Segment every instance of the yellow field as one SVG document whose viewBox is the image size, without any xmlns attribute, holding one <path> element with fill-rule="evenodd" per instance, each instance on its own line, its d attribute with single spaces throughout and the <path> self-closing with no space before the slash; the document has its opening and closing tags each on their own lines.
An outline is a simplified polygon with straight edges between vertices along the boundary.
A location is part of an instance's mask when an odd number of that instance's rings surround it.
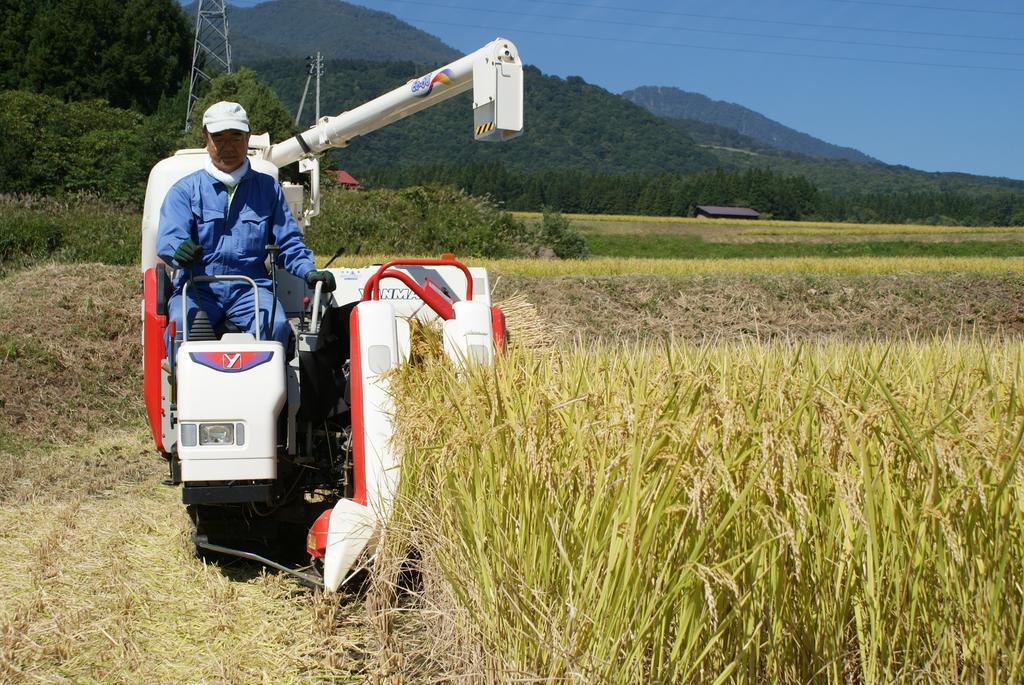
<svg viewBox="0 0 1024 685">
<path fill-rule="evenodd" d="M 483 266 L 495 274 L 551 277 L 574 276 L 658 275 L 662 276 L 712 274 L 773 274 L 792 273 L 846 275 L 913 273 L 961 273 L 1000 274 L 1024 271 L 1024 257 L 1001 258 L 993 257 L 909 257 L 887 258 L 883 257 L 724 259 L 661 259 L 596 257 L 582 260 L 500 259 L 465 259 L 470 266 Z M 376 255 L 361 255 L 348 258 L 341 266 L 357 268 L 380 263 L 390 257 Z M 318 258 L 318 264 L 326 263 L 326 258 Z"/>
<path fill-rule="evenodd" d="M 986 274 L 1014 273 L 1024 271 L 1024 258 L 962 257 L 906 257 L 894 258 L 872 257 L 832 258 L 707 259 L 696 260 L 672 259 L 611 258 L 600 257 L 583 260 L 531 260 L 527 259 L 479 260 L 479 264 L 495 272 L 529 276 L 605 276 L 635 274 L 665 275 L 726 274 L 770 274 L 793 273 L 844 275 L 911 273 L 951 273 L 966 272 Z"/>
<path fill-rule="evenodd" d="M 756 228 L 738 231 L 739 235 L 748 236 L 805 236 L 809 237 L 832 236 L 914 235 L 1013 235 L 1024 234 L 1024 227 L 964 227 L 917 225 L 836 225 L 822 226 L 814 223 L 812 226 L 785 228 Z"/>
<path fill-rule="evenodd" d="M 622 224 L 621 230 L 605 230 L 624 233 L 641 232 L 637 227 L 646 224 L 671 224 L 711 228 L 719 227 L 744 228 L 739 232 L 744 235 L 803 235 L 807 236 L 832 235 L 936 234 L 940 235 L 963 234 L 1024 233 L 1024 227 L 965 227 L 901 224 L 864 224 L 835 222 L 767 220 L 720 220 L 684 217 L 633 215 L 579 214 L 562 214 L 566 218 L 578 222 L 601 222 Z M 527 220 L 540 220 L 544 215 L 539 212 L 511 212 L 517 218 Z M 762 230 L 767 228 L 778 229 L 774 231 Z"/>
<path fill-rule="evenodd" d="M 404 458 L 400 504 L 390 539 L 397 555 L 414 546 L 422 557 L 424 605 L 448 669 L 496 682 L 665 683 L 1020 682 L 1024 675 L 1024 472 L 1023 343 L 946 338 L 924 343 L 825 343 L 559 349 L 548 355 L 513 352 L 494 369 L 465 374 L 444 364 L 406 372 L 395 396 Z"/>
</svg>

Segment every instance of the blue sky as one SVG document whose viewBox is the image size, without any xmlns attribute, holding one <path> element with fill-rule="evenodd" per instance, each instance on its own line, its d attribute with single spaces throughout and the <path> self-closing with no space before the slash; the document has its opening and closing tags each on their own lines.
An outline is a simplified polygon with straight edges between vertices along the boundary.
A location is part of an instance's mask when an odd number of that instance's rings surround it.
<svg viewBox="0 0 1024 685">
<path fill-rule="evenodd" d="M 835 144 L 853 147 L 883 161 L 930 171 L 956 171 L 1024 179 L 1024 2 L 1017 0 L 605 0 L 517 0 L 506 3 L 483 3 L 466 0 L 364 0 L 356 4 L 391 13 L 459 50 L 470 52 L 500 34 L 516 42 L 524 61 L 557 76 L 576 75 L 616 93 L 642 85 L 673 86 L 746 106 L 788 126 Z"/>
</svg>

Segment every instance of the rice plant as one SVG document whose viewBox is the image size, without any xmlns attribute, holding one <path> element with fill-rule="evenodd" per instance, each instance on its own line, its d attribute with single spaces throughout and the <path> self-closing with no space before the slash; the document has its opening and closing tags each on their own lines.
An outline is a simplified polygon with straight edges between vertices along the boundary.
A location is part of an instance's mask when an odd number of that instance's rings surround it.
<svg viewBox="0 0 1024 685">
<path fill-rule="evenodd" d="M 391 533 L 394 550 L 416 547 L 424 576 L 421 606 L 453 667 L 475 678 L 503 681 L 757 683 L 1019 682 L 1024 664 L 1024 465 L 1023 343 L 946 338 L 922 343 L 791 343 L 560 349 L 543 353 L 514 350 L 494 367 L 458 372 L 438 363 L 407 370 L 398 382 L 399 443 L 404 453 L 401 500 Z"/>
<path fill-rule="evenodd" d="M 778 220 L 774 219 L 736 220 L 711 219 L 690 217 L 647 215 L 579 214 L 565 213 L 564 217 L 572 221 L 620 223 L 631 226 L 622 232 L 635 232 L 635 224 L 670 224 L 700 226 L 758 227 L 742 233 L 746 235 L 814 235 L 829 234 L 844 235 L 910 233 L 929 233 L 934 234 L 957 233 L 1016 233 L 1024 231 L 1024 227 L 1001 227 L 997 226 L 979 227 L 947 226 L 920 224 L 867 224 L 843 222 Z M 540 212 L 512 211 L 514 218 L 526 220 L 539 220 L 544 215 Z M 783 229 L 778 232 L 757 230 L 761 228 Z"/>
<path fill-rule="evenodd" d="M 790 273 L 844 275 L 919 273 L 974 273 L 989 274 L 1020 273 L 1024 268 L 1024 257 L 800 257 L 711 259 L 676 259 L 613 257 L 594 257 L 578 260 L 505 259 L 497 260 L 472 260 L 472 264 L 478 264 L 496 272 L 526 276 L 611 276 L 635 274 L 667 275 L 720 274 L 779 274 Z"/>
</svg>

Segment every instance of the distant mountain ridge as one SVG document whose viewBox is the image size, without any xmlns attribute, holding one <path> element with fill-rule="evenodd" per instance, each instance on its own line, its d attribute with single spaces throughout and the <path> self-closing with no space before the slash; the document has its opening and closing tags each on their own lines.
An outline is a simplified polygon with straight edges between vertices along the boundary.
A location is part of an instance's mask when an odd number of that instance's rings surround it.
<svg viewBox="0 0 1024 685">
<path fill-rule="evenodd" d="M 573 76 L 564 79 L 543 74 L 526 59 L 524 136 L 504 144 L 473 143 L 469 95 L 465 95 L 353 141 L 351 146 L 331 153 L 334 159 L 356 175 L 373 168 L 432 165 L 498 163 L 515 172 L 574 170 L 608 176 L 683 174 L 717 167 L 729 170 L 770 169 L 777 173 L 803 176 L 824 191 L 840 194 L 872 192 L 955 191 L 982 193 L 998 190 L 1024 191 L 1024 181 L 951 173 L 929 173 L 881 163 L 850 149 L 858 161 L 786 151 L 720 124 L 657 115 L 627 99 Z M 252 67 L 293 112 L 297 106 L 305 79 L 304 57 L 319 48 L 328 60 L 321 86 L 321 113 L 331 115 L 363 103 L 462 55 L 435 38 L 389 15 L 336 0 L 270 0 L 251 7 L 228 7 L 235 65 Z M 804 136 L 736 104 L 720 103 L 747 112 L 798 136 Z M 307 96 L 303 126 L 310 124 L 313 109 Z M 806 136 L 824 147 L 839 148 Z M 660 88 L 665 93 L 679 89 Z"/>
<path fill-rule="evenodd" d="M 673 120 L 684 120 L 679 127 L 687 130 L 686 120 L 723 127 L 729 129 L 771 148 L 824 159 L 869 163 L 877 160 L 853 148 L 837 146 L 793 129 L 738 104 L 714 100 L 702 94 L 685 91 L 674 87 L 644 86 L 622 93 L 623 97 L 660 117 Z M 706 129 L 698 129 L 697 139 L 709 133 Z"/>
</svg>

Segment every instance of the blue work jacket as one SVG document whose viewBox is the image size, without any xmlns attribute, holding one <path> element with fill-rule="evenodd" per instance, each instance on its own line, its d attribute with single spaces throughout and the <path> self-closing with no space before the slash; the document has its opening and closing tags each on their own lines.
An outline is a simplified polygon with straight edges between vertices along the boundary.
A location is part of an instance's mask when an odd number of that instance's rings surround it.
<svg viewBox="0 0 1024 685">
<path fill-rule="evenodd" d="M 262 287 L 269 287 L 270 281 L 264 263 L 267 244 L 273 243 L 280 247 L 278 262 L 286 271 L 300 278 L 315 267 L 312 252 L 305 246 L 301 232 L 288 207 L 279 184 L 272 176 L 250 169 L 237 186 L 229 208 L 227 186 L 202 169 L 180 179 L 169 191 L 162 205 L 156 243 L 156 252 L 169 266 L 180 267 L 172 257 L 182 241 L 190 238 L 202 247 L 202 255 L 193 267 L 193 275 L 213 275 L 240 274 L 252 278 Z M 177 289 L 188 276 L 183 268 L 174 282 Z"/>
</svg>

